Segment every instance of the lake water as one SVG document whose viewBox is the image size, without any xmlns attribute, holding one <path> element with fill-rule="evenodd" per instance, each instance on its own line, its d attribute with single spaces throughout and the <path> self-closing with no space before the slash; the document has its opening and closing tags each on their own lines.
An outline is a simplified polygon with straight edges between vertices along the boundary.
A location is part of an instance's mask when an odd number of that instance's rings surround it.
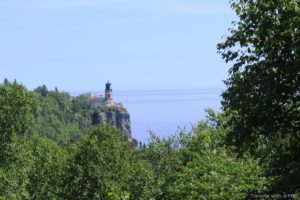
<svg viewBox="0 0 300 200">
<path fill-rule="evenodd" d="M 206 114 L 205 109 L 210 108 L 217 110 L 221 107 L 220 103 L 221 99 L 220 95 L 223 89 L 198 89 L 196 90 L 159 90 L 137 91 L 115 91 L 113 92 L 115 102 L 120 102 L 127 108 L 130 114 L 131 118 L 132 133 L 133 137 L 142 142 L 147 143 L 149 136 L 149 132 L 150 130 L 161 136 L 166 136 L 170 134 L 174 134 L 178 129 L 178 127 L 182 128 L 186 127 L 188 129 L 191 125 L 196 123 L 205 118 Z"/>
<path fill-rule="evenodd" d="M 173 90 L 127 90 L 129 91 L 121 90 L 113 90 L 113 95 L 115 103 L 122 103 L 127 109 L 130 114 L 131 120 L 132 136 L 139 141 L 144 143 L 148 143 L 149 133 L 150 130 L 160 136 L 167 136 L 175 133 L 180 128 L 189 128 L 201 120 L 205 119 L 206 114 L 205 109 L 207 108 L 211 108 L 217 111 L 221 108 L 221 97 L 222 89 L 213 88 L 215 89 Z M 103 95 L 105 91 L 93 91 L 92 94 L 99 94 Z M 71 92 L 72 97 L 86 92 Z"/>
</svg>

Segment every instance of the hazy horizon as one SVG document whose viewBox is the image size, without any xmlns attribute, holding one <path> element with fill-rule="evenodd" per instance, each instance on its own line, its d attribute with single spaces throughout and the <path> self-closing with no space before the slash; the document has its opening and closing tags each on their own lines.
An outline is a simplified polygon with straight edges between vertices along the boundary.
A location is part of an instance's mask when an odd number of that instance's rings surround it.
<svg viewBox="0 0 300 200">
<path fill-rule="evenodd" d="M 114 101 L 118 103 L 122 103 L 127 109 L 131 117 L 132 136 L 139 141 L 146 143 L 148 142 L 149 134 L 150 130 L 159 136 L 163 137 L 175 134 L 179 128 L 185 128 L 190 129 L 192 125 L 196 125 L 200 121 L 205 119 L 206 114 L 205 109 L 210 108 L 214 109 L 215 111 L 219 111 L 221 104 L 221 94 L 224 89 L 218 88 L 204 88 L 202 89 L 196 89 L 160 90 L 131 90 L 127 91 L 113 90 Z M 97 91 L 97 94 L 104 95 L 104 90 L 102 91 Z"/>
<path fill-rule="evenodd" d="M 220 106 L 220 93 L 225 87 L 222 81 L 227 78 L 229 68 L 218 53 L 216 46 L 228 32 L 228 28 L 235 17 L 234 12 L 230 9 L 229 1 L 208 0 L 200 1 L 190 0 L 184 1 L 170 0 L 78 0 L 44 1 L 30 0 L 25 2 L 20 0 L 0 1 L 0 21 L 2 28 L 0 35 L 0 79 L 7 78 L 11 81 L 15 79 L 31 90 L 44 84 L 53 91 L 56 86 L 60 91 L 65 91 L 74 95 L 85 92 L 103 92 L 105 83 L 109 80 L 112 84 L 116 102 L 121 102 L 127 107 L 131 115 L 133 133 L 138 140 L 146 141 L 147 129 L 151 128 L 159 134 L 164 135 L 175 131 L 176 127 L 191 123 L 195 123 L 205 117 L 204 108 L 211 107 L 217 110 Z M 204 90 L 212 90 L 214 94 L 207 94 Z"/>
</svg>

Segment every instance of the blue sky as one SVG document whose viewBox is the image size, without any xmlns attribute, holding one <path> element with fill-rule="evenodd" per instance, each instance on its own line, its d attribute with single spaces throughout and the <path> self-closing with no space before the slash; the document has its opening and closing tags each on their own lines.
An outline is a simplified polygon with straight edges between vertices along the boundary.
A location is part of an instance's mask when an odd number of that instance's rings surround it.
<svg viewBox="0 0 300 200">
<path fill-rule="evenodd" d="M 73 91 L 87 91 L 102 90 L 106 81 L 111 80 L 114 89 L 121 90 L 179 89 L 212 88 L 220 88 L 224 87 L 222 82 L 227 76 L 228 67 L 217 53 L 216 45 L 226 33 L 235 17 L 227 0 L 102 0 L 1 0 L 0 5 L 0 79 L 7 78 L 11 80 L 15 79 L 31 89 L 43 84 L 52 89 L 57 86 L 60 90 Z"/>
</svg>

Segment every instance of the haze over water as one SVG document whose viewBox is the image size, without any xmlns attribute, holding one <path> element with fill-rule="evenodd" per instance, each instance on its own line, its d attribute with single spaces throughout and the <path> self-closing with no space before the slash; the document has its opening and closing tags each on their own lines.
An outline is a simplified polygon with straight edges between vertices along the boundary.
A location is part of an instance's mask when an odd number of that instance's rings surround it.
<svg viewBox="0 0 300 200">
<path fill-rule="evenodd" d="M 165 136 L 176 133 L 179 127 L 189 129 L 193 123 L 194 124 L 205 118 L 206 114 L 205 109 L 210 108 L 217 110 L 221 107 L 220 103 L 221 99 L 220 95 L 223 89 L 217 88 L 212 89 L 206 88 L 208 89 L 190 89 L 186 90 L 182 89 L 178 90 L 130 90 L 126 91 L 122 90 L 113 90 L 114 101 L 122 103 L 129 111 L 131 118 L 132 133 L 134 138 L 144 143 L 148 143 L 149 133 L 150 130 L 160 136 Z M 91 92 L 93 93 L 104 94 L 104 91 Z"/>
</svg>

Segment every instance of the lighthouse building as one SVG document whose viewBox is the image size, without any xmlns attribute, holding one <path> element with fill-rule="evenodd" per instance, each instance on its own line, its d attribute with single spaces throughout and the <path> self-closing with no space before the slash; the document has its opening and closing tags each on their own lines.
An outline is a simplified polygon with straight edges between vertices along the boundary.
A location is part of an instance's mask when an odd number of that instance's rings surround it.
<svg viewBox="0 0 300 200">
<path fill-rule="evenodd" d="M 115 105 L 114 101 L 113 100 L 113 96 L 112 92 L 111 83 L 108 81 L 105 85 L 105 94 L 104 98 L 103 95 L 95 95 L 91 97 L 92 105 L 92 107 L 97 108 L 95 107 L 104 106 L 110 106 Z"/>
</svg>

